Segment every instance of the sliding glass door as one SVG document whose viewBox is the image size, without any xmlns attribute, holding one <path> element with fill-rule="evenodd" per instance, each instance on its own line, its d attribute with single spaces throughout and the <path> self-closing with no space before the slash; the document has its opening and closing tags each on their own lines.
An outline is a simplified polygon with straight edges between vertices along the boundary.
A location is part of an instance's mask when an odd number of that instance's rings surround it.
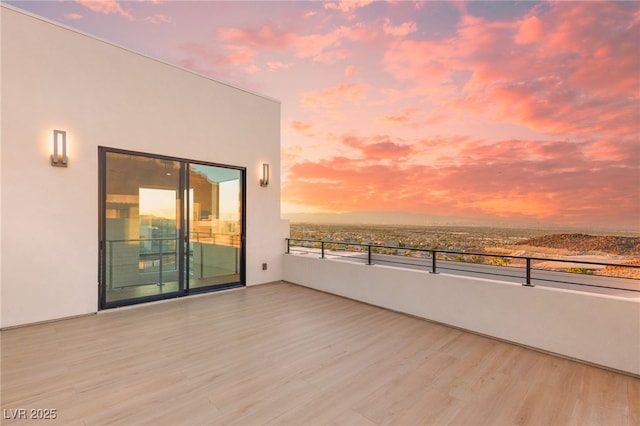
<svg viewBox="0 0 640 426">
<path fill-rule="evenodd" d="M 100 148 L 100 295 L 100 307 L 104 308 L 186 295 L 193 292 L 244 285 L 243 209 L 244 169 L 200 163 L 179 159 Z"/>
<path fill-rule="evenodd" d="M 189 288 L 194 289 L 232 282 L 240 281 L 241 237 L 242 233 L 241 196 L 241 171 L 238 170 L 198 164 L 189 164 L 189 218 L 188 237 L 190 253 L 189 270 Z"/>
</svg>

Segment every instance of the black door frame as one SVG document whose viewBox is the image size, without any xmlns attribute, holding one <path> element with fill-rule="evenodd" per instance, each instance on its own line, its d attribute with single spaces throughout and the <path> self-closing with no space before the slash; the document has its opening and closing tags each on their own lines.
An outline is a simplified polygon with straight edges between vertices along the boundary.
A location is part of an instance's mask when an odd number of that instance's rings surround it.
<svg viewBox="0 0 640 426">
<path fill-rule="evenodd" d="M 246 286 L 246 246 L 245 242 L 246 224 L 246 167 L 242 167 L 156 154 L 98 146 L 99 172 L 99 213 L 98 239 L 99 245 L 98 274 L 98 306 L 100 310 L 155 301 L 232 288 L 242 287 Z M 180 220 L 178 220 L 178 265 L 179 288 L 177 292 L 107 302 L 106 295 L 106 194 L 106 165 L 107 153 L 114 153 L 180 162 Z M 190 221 L 189 200 L 189 164 L 197 164 L 236 170 L 240 171 L 241 211 L 241 221 L 239 275 L 240 281 L 190 289 L 189 286 L 189 229 Z"/>
</svg>

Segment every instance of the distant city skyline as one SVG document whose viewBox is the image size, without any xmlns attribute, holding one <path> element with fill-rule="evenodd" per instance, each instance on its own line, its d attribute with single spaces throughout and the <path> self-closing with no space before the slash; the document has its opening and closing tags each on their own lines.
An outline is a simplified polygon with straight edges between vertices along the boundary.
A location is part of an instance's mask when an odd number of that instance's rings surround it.
<svg viewBox="0 0 640 426">
<path fill-rule="evenodd" d="M 2 1 L 14 6 L 131 49 L 281 100 L 282 104 L 282 216 L 298 220 L 318 218 L 340 222 L 340 218 L 380 223 L 448 224 L 555 226 L 623 230 L 640 229 L 640 2 L 522 2 L 354 1 L 334 2 L 136 1 L 128 2 L 79 0 L 75 1 Z"/>
</svg>

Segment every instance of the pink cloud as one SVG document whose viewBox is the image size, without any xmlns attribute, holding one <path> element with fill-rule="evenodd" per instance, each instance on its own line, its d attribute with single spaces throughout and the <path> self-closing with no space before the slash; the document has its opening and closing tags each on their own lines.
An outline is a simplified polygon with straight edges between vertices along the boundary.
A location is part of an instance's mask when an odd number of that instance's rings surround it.
<svg viewBox="0 0 640 426">
<path fill-rule="evenodd" d="M 256 52 L 247 46 L 241 45 L 229 45 L 225 47 L 228 52 L 224 57 L 224 63 L 234 65 L 252 64 Z"/>
<path fill-rule="evenodd" d="M 372 0 L 347 0 L 343 1 L 329 2 L 324 2 L 323 7 L 328 10 L 337 10 L 343 12 L 350 13 L 358 9 L 366 6 L 372 3 Z"/>
<path fill-rule="evenodd" d="M 132 19 L 130 12 L 122 8 L 121 4 L 114 0 L 77 0 L 75 1 L 90 10 L 97 13 L 106 14 L 118 14 L 128 18 Z"/>
<path fill-rule="evenodd" d="M 319 92 L 315 91 L 306 92 L 302 94 L 302 101 L 303 105 L 311 107 L 335 108 L 345 103 L 356 104 L 360 103 L 365 97 L 368 86 L 362 83 L 353 83 L 349 84 L 341 84 L 335 87 L 325 89 Z"/>
<path fill-rule="evenodd" d="M 343 26 L 327 33 L 304 35 L 296 37 L 295 44 L 298 57 L 311 59 L 318 62 L 331 63 L 338 57 L 344 57 L 348 56 L 348 52 L 344 49 L 340 47 L 340 41 L 349 35 L 350 29 Z M 339 54 L 335 52 L 341 52 Z"/>
<path fill-rule="evenodd" d="M 352 29 L 343 25 L 331 31 L 308 34 L 297 34 L 293 32 L 277 30 L 272 25 L 266 24 L 257 29 L 221 28 L 217 30 L 217 36 L 222 41 L 251 46 L 257 49 L 271 49 L 279 51 L 284 51 L 290 48 L 294 49 L 298 57 L 324 63 L 331 63 L 348 56 L 349 52 L 341 46 L 342 41 L 351 35 Z"/>
<path fill-rule="evenodd" d="M 242 30 L 235 28 L 220 28 L 217 32 L 219 39 L 231 42 L 249 44 L 253 46 L 276 48 L 285 48 L 291 45 L 297 37 L 295 33 L 280 31 L 274 28 L 270 25 L 262 25 L 259 29 L 253 30 Z"/>
<path fill-rule="evenodd" d="M 516 43 L 521 44 L 527 44 L 537 42 L 543 37 L 544 33 L 544 24 L 538 17 L 534 16 L 530 16 L 523 20 L 521 23 L 515 38 Z"/>
<path fill-rule="evenodd" d="M 387 43 L 384 36 L 385 34 L 379 24 L 375 22 L 368 22 L 360 21 L 348 27 L 348 32 L 345 34 L 348 40 L 365 43 L 369 48 L 378 49 L 389 43 Z"/>
<path fill-rule="evenodd" d="M 383 26 L 383 30 L 385 34 L 395 36 L 405 36 L 416 31 L 417 31 L 417 26 L 415 22 L 405 22 L 398 26 L 393 26 L 389 18 L 385 18 Z"/>
<path fill-rule="evenodd" d="M 255 29 L 219 28 L 215 31 L 216 38 L 220 43 L 205 44 L 193 43 L 180 46 L 178 54 L 183 57 L 178 61 L 181 65 L 221 78 L 238 81 L 238 69 L 248 75 L 264 69 L 272 72 L 293 67 L 292 61 L 270 59 L 277 53 L 280 57 L 291 57 L 290 49 L 297 57 L 321 63 L 330 64 L 347 57 L 350 53 L 341 47 L 341 41 L 347 37 L 350 31 L 348 27 L 340 27 L 327 33 L 300 35 L 286 31 L 280 31 L 268 23 Z M 353 101 L 360 95 L 354 90 L 347 94 L 344 87 L 338 87 L 333 94 L 330 90 L 316 96 L 325 96 L 336 100 L 340 94 Z M 234 70 L 234 66 L 242 67 Z M 271 58 L 265 61 L 265 57 Z"/>
<path fill-rule="evenodd" d="M 292 67 L 294 63 L 290 61 L 275 60 L 272 52 L 277 52 L 294 46 L 297 39 L 296 34 L 290 32 L 280 31 L 269 25 L 263 25 L 256 29 L 243 30 L 235 28 L 218 28 L 215 32 L 215 42 L 206 44 L 202 43 L 189 43 L 179 46 L 176 53 L 181 58 L 177 61 L 183 66 L 219 78 L 240 83 L 247 87 L 255 87 L 246 77 L 247 75 L 256 74 L 263 70 L 274 72 Z"/>
<path fill-rule="evenodd" d="M 65 19 L 72 20 L 79 20 L 84 18 L 81 14 L 75 13 L 70 13 L 65 15 Z"/>
<path fill-rule="evenodd" d="M 220 46 L 212 45 L 205 45 L 198 43 L 189 43 L 178 46 L 177 55 L 182 58 L 177 60 L 178 64 L 184 67 L 206 75 L 214 76 L 216 78 L 232 82 L 253 90 L 261 90 L 253 85 L 250 81 L 245 77 L 262 69 L 254 63 L 255 57 L 255 52 L 250 46 L 236 45 L 224 45 Z"/>
<path fill-rule="evenodd" d="M 589 145 L 586 152 L 588 157 L 604 161 L 615 161 L 621 164 L 627 164 L 629 168 L 633 168 L 632 165 L 636 164 L 636 169 L 640 162 L 640 151 L 638 143 L 638 139 L 630 138 L 625 139 L 615 138 L 606 138 L 597 140 Z M 636 175 L 639 175 L 640 171 L 636 170 Z M 640 176 L 638 176 L 638 181 L 640 181 Z"/>
<path fill-rule="evenodd" d="M 154 14 L 143 18 L 143 21 L 153 24 L 165 24 L 173 22 L 171 16 L 163 14 Z"/>
<path fill-rule="evenodd" d="M 127 2 L 122 2 L 115 0 L 74 0 L 79 4 L 95 13 L 107 15 L 113 14 L 120 15 L 131 21 L 140 21 L 155 24 L 164 24 L 173 22 L 171 16 L 164 14 L 153 14 L 141 17 L 139 16 L 134 16 L 132 10 L 136 7 L 135 3 Z M 67 19 L 81 19 L 83 15 L 75 14 L 66 15 Z M 144 2 L 155 5 L 159 5 L 161 1 L 153 0 L 149 0 Z M 123 4 L 129 6 L 127 9 L 123 8 Z"/>
<path fill-rule="evenodd" d="M 385 53 L 385 69 L 400 81 L 411 81 L 415 89 L 425 93 L 441 114 L 463 110 L 492 121 L 513 122 L 524 124 L 536 130 L 558 134 L 612 134 L 623 135 L 638 134 L 637 111 L 640 94 L 640 56 L 637 49 L 637 41 L 640 37 L 640 26 L 624 6 L 616 3 L 592 2 L 547 3 L 547 8 L 533 8 L 530 16 L 518 21 L 490 22 L 468 15 L 462 18 L 454 35 L 442 40 L 404 40 Z M 456 81 L 456 73 L 467 72 L 471 77 L 464 81 Z"/>
<path fill-rule="evenodd" d="M 445 86 L 449 89 L 444 93 L 445 99 L 454 92 L 455 87 L 448 83 L 452 72 L 460 67 L 457 53 L 458 47 L 450 42 L 442 42 L 427 40 L 411 40 L 407 39 L 399 42 L 386 52 L 384 56 L 385 69 L 399 81 L 408 80 L 414 84 L 412 91 L 417 92 L 435 94 L 437 99 L 441 101 L 439 94 Z"/>
<path fill-rule="evenodd" d="M 276 71 L 280 69 L 287 69 L 293 66 L 293 63 L 291 62 L 270 61 L 269 61 L 267 63 L 267 67 L 269 71 Z"/>
<path fill-rule="evenodd" d="M 333 64 L 341 60 L 348 58 L 352 54 L 346 49 L 338 49 L 340 50 L 326 51 L 314 56 L 313 61 L 326 64 Z"/>
<path fill-rule="evenodd" d="M 351 65 L 347 66 L 344 72 L 344 76 L 345 78 L 349 78 L 355 74 L 357 72 L 358 68 L 354 65 Z"/>
</svg>

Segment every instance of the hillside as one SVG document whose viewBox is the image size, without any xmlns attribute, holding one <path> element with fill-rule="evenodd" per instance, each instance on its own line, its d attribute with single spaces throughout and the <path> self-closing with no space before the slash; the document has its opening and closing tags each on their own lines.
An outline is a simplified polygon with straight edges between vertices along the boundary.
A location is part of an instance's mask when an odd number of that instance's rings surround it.
<svg viewBox="0 0 640 426">
<path fill-rule="evenodd" d="M 596 236 L 584 234 L 551 234 L 532 238 L 518 242 L 516 245 L 534 247 L 539 247 L 561 249 L 578 254 L 604 253 L 608 254 L 626 256 L 640 256 L 640 238 L 636 237 L 608 236 Z"/>
</svg>

